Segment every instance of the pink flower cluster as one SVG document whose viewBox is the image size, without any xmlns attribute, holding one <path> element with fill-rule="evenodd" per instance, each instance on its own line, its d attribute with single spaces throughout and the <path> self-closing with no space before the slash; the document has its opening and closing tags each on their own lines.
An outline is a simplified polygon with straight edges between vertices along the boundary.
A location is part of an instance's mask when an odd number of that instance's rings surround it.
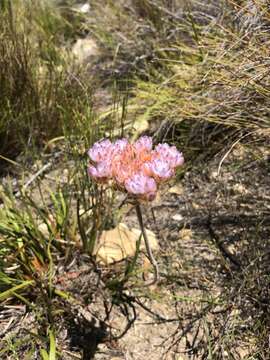
<svg viewBox="0 0 270 360">
<path fill-rule="evenodd" d="M 147 200 L 152 200 L 155 198 L 159 184 L 169 179 L 174 176 L 176 168 L 184 163 L 183 155 L 177 150 L 175 146 L 170 146 L 166 143 L 157 145 L 153 151 L 152 137 L 143 136 L 134 143 L 130 144 L 127 139 L 120 139 L 113 143 L 109 140 L 103 140 L 95 143 L 88 152 L 88 154 L 91 160 L 91 164 L 88 169 L 89 176 L 98 182 L 106 182 L 110 180 L 114 181 L 118 188 L 140 199 Z"/>
</svg>

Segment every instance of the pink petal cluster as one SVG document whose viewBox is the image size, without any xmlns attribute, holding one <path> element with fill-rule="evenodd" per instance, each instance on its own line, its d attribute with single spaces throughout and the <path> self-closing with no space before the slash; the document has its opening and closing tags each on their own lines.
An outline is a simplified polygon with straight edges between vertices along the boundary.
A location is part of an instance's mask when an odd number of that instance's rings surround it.
<svg viewBox="0 0 270 360">
<path fill-rule="evenodd" d="M 88 169 L 89 176 L 98 182 L 107 182 L 111 180 L 115 183 L 120 190 L 127 192 L 133 196 L 145 200 L 152 200 L 155 198 L 159 184 L 169 179 L 174 176 L 176 167 L 183 165 L 184 161 L 182 153 L 178 151 L 176 147 L 165 144 L 158 144 L 153 150 L 152 138 L 147 136 L 142 136 L 135 143 L 130 144 L 127 139 L 120 139 L 113 143 L 109 140 L 104 140 L 97 142 L 90 148 L 88 152 L 91 162 Z"/>
</svg>

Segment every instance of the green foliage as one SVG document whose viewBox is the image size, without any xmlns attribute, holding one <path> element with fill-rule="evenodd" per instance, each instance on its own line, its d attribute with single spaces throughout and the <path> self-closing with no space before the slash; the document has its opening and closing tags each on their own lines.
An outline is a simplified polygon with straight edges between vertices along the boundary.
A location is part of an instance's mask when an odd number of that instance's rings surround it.
<svg viewBox="0 0 270 360">
<path fill-rule="evenodd" d="M 14 157 L 20 150 L 26 150 L 30 152 L 32 157 L 34 147 L 44 145 L 49 140 L 63 134 L 63 128 L 68 129 L 73 123 L 73 115 L 86 114 L 91 92 L 89 87 L 79 80 L 82 70 L 73 68 L 73 62 L 64 47 L 64 36 L 73 27 L 49 1 L 32 1 L 28 0 L 24 2 L 18 1 L 6 1 L 0 12 L 0 68 L 1 90 L 0 109 L 1 113 L 0 124 L 0 157 Z"/>
<path fill-rule="evenodd" d="M 52 204 L 52 210 L 36 203 L 27 195 L 24 195 L 19 203 L 17 201 L 11 193 L 6 190 L 2 195 L 4 202 L 4 207 L 0 209 L 1 215 L 0 229 L 1 279 L 1 289 L 8 287 L 12 284 L 12 281 L 18 281 L 24 284 L 30 285 L 33 281 L 37 284 L 44 281 L 49 285 L 51 282 L 53 267 L 53 260 L 52 256 L 57 252 L 66 254 L 70 245 L 66 242 L 64 247 L 60 239 L 67 239 L 67 227 L 69 214 L 67 201 L 60 192 L 51 196 Z M 30 279 L 27 283 L 26 279 Z M 5 277 L 8 273 L 8 278 Z M 16 292 L 16 289 L 11 290 Z"/>
<path fill-rule="evenodd" d="M 43 360 L 55 360 L 57 359 L 56 354 L 56 346 L 55 337 L 52 331 L 50 329 L 49 334 L 50 344 L 49 355 L 45 349 L 41 349 L 41 351 L 40 352 Z"/>
</svg>

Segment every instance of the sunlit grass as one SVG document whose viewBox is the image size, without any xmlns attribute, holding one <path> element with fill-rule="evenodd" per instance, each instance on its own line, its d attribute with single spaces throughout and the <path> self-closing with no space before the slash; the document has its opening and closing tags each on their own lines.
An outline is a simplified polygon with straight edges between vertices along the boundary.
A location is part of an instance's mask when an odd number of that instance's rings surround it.
<svg viewBox="0 0 270 360">
<path fill-rule="evenodd" d="M 3 2 L 0 14 L 0 50 L 1 56 L 0 65 L 1 91 L 0 108 L 1 112 L 0 127 L 0 154 L 2 158 L 13 158 L 21 151 L 28 151 L 33 157 L 34 149 L 44 145 L 51 139 L 63 134 L 64 130 L 74 126 L 73 118 L 77 114 L 88 115 L 92 91 L 89 86 L 80 81 L 82 70 L 73 64 L 73 60 L 66 50 L 66 44 L 64 40 L 68 41 L 73 25 L 66 20 L 55 6 L 46 1 L 28 1 L 24 2 L 7 0 Z"/>
</svg>

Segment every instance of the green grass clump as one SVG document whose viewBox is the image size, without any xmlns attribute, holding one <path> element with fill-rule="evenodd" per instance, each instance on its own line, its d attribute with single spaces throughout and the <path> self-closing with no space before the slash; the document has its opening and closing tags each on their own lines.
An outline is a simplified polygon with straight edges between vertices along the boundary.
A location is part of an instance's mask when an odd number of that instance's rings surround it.
<svg viewBox="0 0 270 360">
<path fill-rule="evenodd" d="M 32 152 L 34 148 L 45 144 L 49 140 L 63 134 L 65 129 L 75 129 L 73 115 L 82 113 L 85 117 L 89 111 L 91 92 L 90 85 L 80 81 L 82 70 L 74 66 L 73 61 L 66 51 L 67 40 L 73 37 L 72 24 L 67 21 L 56 7 L 47 1 L 12 1 L 5 0 L 2 4 L 0 11 L 0 75 L 1 89 L 0 110 L 1 114 L 0 123 L 0 154 L 2 158 L 14 158 L 20 151 L 25 150 Z"/>
<path fill-rule="evenodd" d="M 85 168 L 81 167 L 81 173 L 77 167 L 70 170 L 70 182 L 65 185 L 58 185 L 53 189 L 39 180 L 33 197 L 33 188 L 30 194 L 28 189 L 22 187 L 19 198 L 17 192 L 14 196 L 11 185 L 0 189 L 0 198 L 1 204 L 0 215 L 0 302 L 2 307 L 11 306 L 15 303 L 24 304 L 35 319 L 35 333 L 30 332 L 26 334 L 19 329 L 20 333 L 19 340 L 14 337 L 12 333 L 1 341 L 1 356 L 25 354 L 30 351 L 38 349 L 45 360 L 47 354 L 56 352 L 52 348 L 52 343 L 60 330 L 58 323 L 74 316 L 70 308 L 77 308 L 84 305 L 89 301 L 88 297 L 92 297 L 91 290 L 83 299 L 75 294 L 77 290 L 62 288 L 59 279 L 64 278 L 71 264 L 75 264 L 73 272 L 80 274 L 77 264 L 83 254 L 88 259 L 92 259 L 88 265 L 88 273 L 94 273 L 94 260 L 93 251 L 97 237 L 106 226 L 111 226 L 112 216 L 111 212 L 112 194 L 98 188 L 89 181 Z M 28 345 L 26 350 L 23 338 Z"/>
</svg>

